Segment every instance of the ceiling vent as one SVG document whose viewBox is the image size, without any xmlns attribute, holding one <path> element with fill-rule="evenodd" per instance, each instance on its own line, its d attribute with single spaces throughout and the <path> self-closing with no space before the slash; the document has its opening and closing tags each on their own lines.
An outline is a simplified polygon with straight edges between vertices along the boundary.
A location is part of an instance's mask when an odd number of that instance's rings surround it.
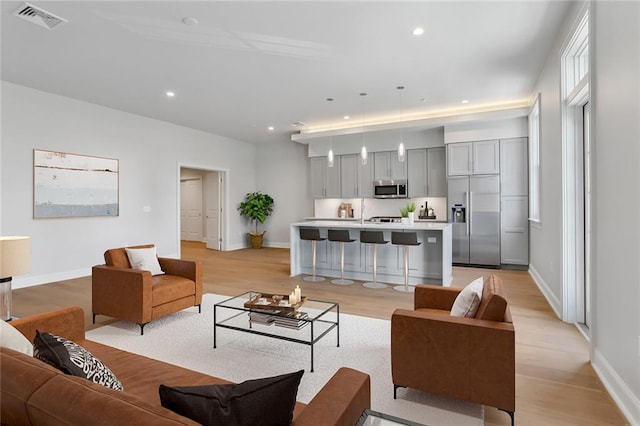
<svg viewBox="0 0 640 426">
<path fill-rule="evenodd" d="M 17 17 L 37 25 L 51 30 L 52 29 L 62 23 L 66 23 L 68 21 L 44 10 L 28 3 L 25 3 L 17 9 L 13 14 Z"/>
</svg>

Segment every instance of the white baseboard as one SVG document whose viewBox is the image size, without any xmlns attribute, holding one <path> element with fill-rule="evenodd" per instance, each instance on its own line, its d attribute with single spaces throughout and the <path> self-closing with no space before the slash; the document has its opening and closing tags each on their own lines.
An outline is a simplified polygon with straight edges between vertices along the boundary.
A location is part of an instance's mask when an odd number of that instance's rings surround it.
<svg viewBox="0 0 640 426">
<path fill-rule="evenodd" d="M 236 245 L 227 246 L 225 251 L 232 251 L 248 248 L 251 246 L 244 244 L 234 244 Z"/>
<path fill-rule="evenodd" d="M 30 287 L 43 284 L 77 278 L 84 277 L 91 275 L 91 268 L 83 268 L 74 270 L 33 276 L 19 277 L 14 277 L 12 281 L 12 288 L 15 289 Z"/>
<path fill-rule="evenodd" d="M 284 248 L 289 249 L 290 247 L 290 243 L 288 242 L 265 242 L 264 247 L 279 248 Z"/>
<path fill-rule="evenodd" d="M 529 267 L 529 273 L 540 290 L 543 294 L 550 305 L 559 319 L 563 319 L 562 310 L 562 304 L 558 298 L 554 294 L 541 276 L 532 264 Z"/>
<path fill-rule="evenodd" d="M 594 348 L 593 355 L 592 366 L 605 387 L 624 415 L 631 426 L 640 426 L 640 401 L 639 396 L 634 394 L 633 392 L 617 373 L 598 349 Z"/>
<path fill-rule="evenodd" d="M 290 248 L 290 247 L 289 243 L 273 242 L 264 242 L 262 247 L 279 248 Z M 226 251 L 231 251 L 243 249 L 250 248 L 250 245 L 241 244 L 237 244 L 226 248 Z"/>
</svg>

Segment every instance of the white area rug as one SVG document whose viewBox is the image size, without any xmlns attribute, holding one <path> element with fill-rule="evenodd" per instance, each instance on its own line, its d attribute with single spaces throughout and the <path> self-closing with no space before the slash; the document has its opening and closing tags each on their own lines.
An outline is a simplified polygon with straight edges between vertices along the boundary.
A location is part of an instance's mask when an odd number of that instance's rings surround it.
<svg viewBox="0 0 640 426">
<path fill-rule="evenodd" d="M 218 328 L 217 349 L 213 349 L 213 304 L 229 297 L 205 293 L 203 297 L 202 315 L 198 313 L 196 308 L 191 308 L 152 322 L 145 327 L 145 335 L 140 337 L 138 325 L 130 322 L 120 321 L 87 332 L 87 339 L 153 358 L 235 382 L 287 373 L 301 369 L 305 370 L 298 392 L 297 400 L 307 403 L 342 365 L 368 373 L 371 377 L 371 405 L 373 410 L 432 426 L 445 425 L 483 425 L 483 406 L 409 389 L 398 389 L 398 399 L 394 400 L 390 361 L 390 321 L 345 314 L 340 314 L 340 347 L 336 347 L 335 329 L 315 344 L 314 373 L 310 372 L 310 346 L 237 331 Z"/>
</svg>

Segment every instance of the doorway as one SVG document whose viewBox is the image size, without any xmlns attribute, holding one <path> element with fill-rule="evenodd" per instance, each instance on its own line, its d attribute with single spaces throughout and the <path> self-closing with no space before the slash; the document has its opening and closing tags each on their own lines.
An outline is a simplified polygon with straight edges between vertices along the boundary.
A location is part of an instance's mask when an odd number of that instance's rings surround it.
<svg viewBox="0 0 640 426">
<path fill-rule="evenodd" d="M 225 193 L 223 183 L 226 172 L 221 170 L 210 170 L 181 166 L 179 174 L 179 198 L 180 202 L 179 209 L 180 218 L 179 223 L 179 236 L 181 241 L 193 241 L 204 242 L 207 248 L 217 250 L 223 250 L 224 242 L 223 236 L 224 224 L 224 211 Z"/>
</svg>

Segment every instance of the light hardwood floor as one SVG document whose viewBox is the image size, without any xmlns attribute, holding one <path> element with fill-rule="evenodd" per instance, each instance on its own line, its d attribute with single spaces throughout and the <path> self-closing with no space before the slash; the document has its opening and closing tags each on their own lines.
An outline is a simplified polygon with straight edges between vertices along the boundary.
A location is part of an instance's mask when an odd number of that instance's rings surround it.
<svg viewBox="0 0 640 426">
<path fill-rule="evenodd" d="M 495 273 L 502 278 L 506 288 L 516 331 L 516 425 L 623 425 L 627 422 L 605 389 L 590 365 L 588 344 L 573 325 L 564 323 L 558 319 L 526 271 L 496 270 L 455 267 L 453 287 L 462 287 L 476 277 Z M 201 259 L 204 270 L 204 292 L 232 295 L 248 290 L 287 294 L 298 284 L 306 296 L 328 300 L 339 300 L 341 312 L 388 319 L 396 308 L 412 308 L 412 296 L 394 291 L 390 288 L 374 290 L 363 288 L 359 283 L 349 286 L 337 286 L 326 283 L 314 284 L 305 282 L 299 277 L 289 277 L 289 250 L 268 248 L 258 250 L 247 249 L 230 252 L 207 250 L 201 243 L 182 242 L 182 257 L 186 259 Z M 77 305 L 85 309 L 87 330 L 114 321 L 110 317 L 98 316 L 96 326 L 91 325 L 91 285 L 90 276 L 50 284 L 15 290 L 13 294 L 14 315 L 24 316 L 64 306 Z M 509 419 L 506 414 L 490 407 L 485 408 L 485 425 L 509 425 Z M 389 387 L 391 398 L 392 386 L 390 382 Z"/>
</svg>

